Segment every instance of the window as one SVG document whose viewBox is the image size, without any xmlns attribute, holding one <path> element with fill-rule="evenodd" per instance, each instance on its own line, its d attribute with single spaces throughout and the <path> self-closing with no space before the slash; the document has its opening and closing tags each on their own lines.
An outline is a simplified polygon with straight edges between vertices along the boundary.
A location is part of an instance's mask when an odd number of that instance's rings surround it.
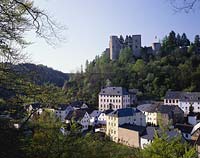
<svg viewBox="0 0 200 158">
<path fill-rule="evenodd" d="M 175 103 L 175 100 L 173 100 L 173 103 Z"/>
<path fill-rule="evenodd" d="M 166 100 L 166 103 L 168 103 L 168 100 Z"/>
</svg>

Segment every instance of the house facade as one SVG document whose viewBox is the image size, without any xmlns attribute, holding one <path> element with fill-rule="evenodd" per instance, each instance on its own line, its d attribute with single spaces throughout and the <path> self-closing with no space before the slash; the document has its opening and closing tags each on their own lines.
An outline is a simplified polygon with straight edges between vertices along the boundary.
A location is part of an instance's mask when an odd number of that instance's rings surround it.
<svg viewBox="0 0 200 158">
<path fill-rule="evenodd" d="M 114 111 L 110 113 L 106 116 L 106 133 L 109 137 L 110 135 L 110 139 L 116 142 L 118 142 L 119 135 L 119 131 L 118 130 L 119 126 L 123 125 L 124 124 L 128 124 L 142 126 L 146 126 L 145 115 L 143 113 L 136 109 L 132 108 L 126 108 L 122 109 L 119 109 Z"/>
<path fill-rule="evenodd" d="M 200 92 L 186 92 L 172 91 L 168 91 L 165 96 L 164 100 L 164 104 L 167 105 L 176 105 L 180 107 L 184 112 L 184 114 L 188 114 L 189 112 L 190 106 L 192 106 L 194 110 L 193 111 L 197 113 L 200 112 Z"/>
<path fill-rule="evenodd" d="M 58 108 L 55 109 L 55 113 L 56 117 L 57 117 L 62 121 L 60 122 L 64 122 L 65 121 L 65 117 L 70 113 L 68 112 L 74 111 L 73 107 L 69 105 L 64 104 L 60 104 L 58 107 Z"/>
<path fill-rule="evenodd" d="M 70 111 L 66 117 L 65 116 L 65 121 L 67 124 L 72 122 L 73 121 L 74 121 L 80 125 L 81 125 L 82 129 L 81 127 L 81 131 L 83 131 L 87 130 L 90 124 L 90 116 L 87 112 L 87 111 L 81 109 L 77 109 L 79 110 Z"/>
<path fill-rule="evenodd" d="M 94 126 L 98 124 L 98 119 L 101 113 L 100 111 L 96 110 L 94 110 L 90 115 L 90 125 Z"/>
<path fill-rule="evenodd" d="M 167 124 L 172 123 L 174 124 L 178 122 L 182 122 L 184 118 L 184 114 L 183 110 L 181 110 L 178 106 L 172 105 L 164 105 L 157 103 L 151 103 L 147 104 L 142 104 L 137 107 L 137 109 L 138 109 L 144 113 L 146 117 L 146 120 L 147 124 L 152 125 L 159 125 L 159 123 L 162 123 L 164 125 L 169 125 Z"/>
<path fill-rule="evenodd" d="M 107 115 L 112 112 L 114 111 L 111 109 L 109 109 L 107 110 L 102 111 L 100 115 L 98 117 L 98 124 L 106 125 L 106 115 Z"/>
<path fill-rule="evenodd" d="M 145 127 L 141 126 L 126 124 L 119 126 L 118 131 L 118 143 L 120 143 L 131 147 L 140 148 L 140 137 L 145 130 Z"/>
<path fill-rule="evenodd" d="M 128 92 L 125 88 L 119 87 L 108 87 L 101 89 L 101 90 L 99 94 L 99 111 L 102 111 L 110 109 L 116 110 L 119 109 L 130 107 L 131 104 L 133 104 L 135 96 L 135 94 L 131 93 Z"/>
<path fill-rule="evenodd" d="M 137 109 L 141 111 L 145 116 L 146 122 L 147 124 L 158 125 L 158 114 L 157 112 L 158 104 L 153 104 L 149 103 L 151 104 L 142 104 L 138 106 L 137 105 Z"/>
</svg>

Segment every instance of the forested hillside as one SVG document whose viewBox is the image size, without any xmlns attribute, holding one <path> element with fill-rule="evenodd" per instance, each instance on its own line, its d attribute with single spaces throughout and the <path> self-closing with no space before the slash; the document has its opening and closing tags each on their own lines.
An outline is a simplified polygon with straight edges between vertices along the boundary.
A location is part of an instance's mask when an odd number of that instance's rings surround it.
<svg viewBox="0 0 200 158">
<path fill-rule="evenodd" d="M 123 49 L 120 53 L 118 60 L 114 61 L 110 61 L 109 55 L 104 52 L 101 56 L 97 56 L 94 60 L 90 62 L 86 61 L 86 66 L 85 73 L 79 73 L 71 77 L 71 79 L 65 83 L 64 88 L 66 90 L 68 98 L 77 98 L 82 99 L 88 101 L 93 104 L 97 105 L 97 100 L 98 94 L 102 86 L 104 86 L 107 84 L 115 86 L 122 86 L 128 88 L 137 88 L 142 92 L 140 96 L 144 99 L 162 99 L 168 89 L 178 90 L 183 91 L 200 91 L 200 84 L 199 80 L 200 76 L 200 40 L 199 35 L 195 35 L 194 41 L 190 41 L 187 37 L 185 33 L 181 35 L 171 31 L 162 41 L 162 46 L 160 51 L 156 55 L 148 54 L 146 47 L 142 48 L 141 53 L 141 57 L 137 58 L 133 56 L 131 50 L 128 48 Z"/>
<path fill-rule="evenodd" d="M 54 84 L 55 86 L 62 87 L 65 81 L 69 79 L 69 75 L 60 71 L 58 71 L 43 65 L 37 65 L 29 63 L 25 63 L 25 64 L 12 65 L 14 66 L 14 70 L 20 74 L 23 75 L 27 76 L 30 80 L 34 82 L 35 84 L 42 85 L 49 83 L 50 84 Z"/>
</svg>

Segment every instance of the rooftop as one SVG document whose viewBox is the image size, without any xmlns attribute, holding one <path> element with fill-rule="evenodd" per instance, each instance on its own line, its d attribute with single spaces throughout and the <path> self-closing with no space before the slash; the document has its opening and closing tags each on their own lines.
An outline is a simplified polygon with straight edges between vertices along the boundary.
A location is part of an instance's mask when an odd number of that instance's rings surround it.
<svg viewBox="0 0 200 158">
<path fill-rule="evenodd" d="M 71 111 L 69 112 L 65 119 L 69 120 L 74 119 L 76 121 L 81 120 L 84 116 L 86 112 L 85 110 L 82 110 L 78 109 L 80 110 Z"/>
<path fill-rule="evenodd" d="M 137 109 L 141 111 L 148 112 L 156 112 L 157 110 L 155 109 L 157 109 L 159 105 L 157 104 L 151 103 L 153 104 L 150 103 L 148 104 L 142 104 L 137 106 Z"/>
<path fill-rule="evenodd" d="M 127 90 L 125 88 L 121 87 L 108 87 L 101 89 L 101 90 L 99 94 L 100 95 L 119 95 L 117 96 L 122 95 L 128 95 L 129 94 Z"/>
<path fill-rule="evenodd" d="M 142 126 L 133 125 L 129 124 L 125 124 L 118 126 L 121 128 L 130 129 L 128 130 L 138 131 L 140 135 L 144 132 L 146 128 Z"/>
<path fill-rule="evenodd" d="M 173 91 L 167 91 L 166 96 L 165 94 L 165 99 L 178 99 L 182 101 L 200 101 L 200 92 L 189 92 Z"/>
<path fill-rule="evenodd" d="M 153 140 L 155 136 L 156 133 L 156 131 L 159 136 L 163 135 L 162 134 L 161 128 L 160 130 L 158 127 L 150 127 L 149 125 L 146 129 L 146 130 L 143 134 L 142 138 L 150 140 Z M 175 130 L 169 130 L 164 133 L 167 135 L 168 139 L 174 138 L 175 137 L 179 135 L 179 132 Z"/>
<path fill-rule="evenodd" d="M 121 109 L 118 109 L 108 114 L 108 116 L 122 117 L 133 116 L 135 113 L 140 112 L 138 109 L 132 108 L 125 108 Z"/>
<path fill-rule="evenodd" d="M 151 104 L 143 104 L 138 106 L 137 109 L 141 111 L 148 112 L 153 112 L 166 113 L 170 115 L 172 115 L 172 113 L 180 113 L 182 112 L 183 114 L 182 108 L 181 110 L 178 106 L 172 105 L 167 105 L 152 103 L 153 104 L 149 103 Z"/>
<path fill-rule="evenodd" d="M 181 124 L 177 123 L 175 126 L 175 128 L 178 128 L 181 132 L 186 133 L 191 133 L 193 129 L 194 126 L 193 125 L 185 124 Z"/>
</svg>

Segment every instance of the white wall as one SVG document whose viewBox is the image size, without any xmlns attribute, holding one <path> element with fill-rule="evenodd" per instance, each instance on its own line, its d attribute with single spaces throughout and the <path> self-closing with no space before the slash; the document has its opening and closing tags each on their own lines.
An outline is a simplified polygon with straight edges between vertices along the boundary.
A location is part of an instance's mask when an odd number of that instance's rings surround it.
<svg viewBox="0 0 200 158">
<path fill-rule="evenodd" d="M 144 149 L 145 146 L 151 144 L 151 140 L 145 139 L 141 137 L 140 140 L 140 145 L 141 149 Z"/>
</svg>

